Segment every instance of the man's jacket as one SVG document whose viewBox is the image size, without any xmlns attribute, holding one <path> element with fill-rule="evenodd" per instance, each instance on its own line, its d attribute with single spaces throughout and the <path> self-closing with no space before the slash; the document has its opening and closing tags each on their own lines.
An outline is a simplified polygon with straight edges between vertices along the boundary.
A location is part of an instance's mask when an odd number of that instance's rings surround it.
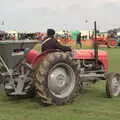
<svg viewBox="0 0 120 120">
<path fill-rule="evenodd" d="M 55 38 L 46 38 L 41 45 L 41 48 L 42 52 L 53 49 L 58 49 L 65 52 L 67 51 L 71 51 L 71 48 L 70 47 L 61 45 Z"/>
</svg>

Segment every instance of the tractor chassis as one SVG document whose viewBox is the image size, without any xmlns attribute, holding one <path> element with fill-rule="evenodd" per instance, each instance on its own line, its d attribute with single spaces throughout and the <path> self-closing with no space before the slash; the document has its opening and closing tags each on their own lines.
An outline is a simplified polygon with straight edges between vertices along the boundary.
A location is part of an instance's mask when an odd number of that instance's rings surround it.
<svg viewBox="0 0 120 120">
<path fill-rule="evenodd" d="M 84 82 L 90 81 L 101 80 L 105 80 L 105 74 L 98 74 L 94 73 L 90 73 L 88 74 L 80 74 L 79 76 L 81 81 Z"/>
</svg>

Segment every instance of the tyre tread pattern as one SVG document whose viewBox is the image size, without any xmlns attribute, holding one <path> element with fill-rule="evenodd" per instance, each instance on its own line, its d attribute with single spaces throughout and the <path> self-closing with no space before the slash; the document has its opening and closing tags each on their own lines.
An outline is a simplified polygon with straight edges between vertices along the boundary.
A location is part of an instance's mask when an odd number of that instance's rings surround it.
<svg viewBox="0 0 120 120">
<path fill-rule="evenodd" d="M 78 93 L 78 81 L 77 77 L 78 73 L 76 70 L 76 64 L 74 64 L 72 57 L 68 56 L 70 55 L 62 52 L 53 52 L 55 53 L 51 53 L 45 56 L 43 61 L 40 61 L 36 69 L 34 76 L 34 81 L 36 89 L 36 91 L 37 95 L 41 102 L 41 103 L 49 105 L 55 104 L 56 105 L 61 105 L 71 103 L 77 95 Z M 47 82 L 46 77 L 49 71 L 49 69 L 52 64 L 54 65 L 54 63 L 62 61 L 68 63 L 73 69 L 75 73 L 76 77 L 76 84 L 74 89 L 70 96 L 64 99 L 60 99 L 53 97 L 50 93 L 48 88 L 47 87 Z"/>
</svg>

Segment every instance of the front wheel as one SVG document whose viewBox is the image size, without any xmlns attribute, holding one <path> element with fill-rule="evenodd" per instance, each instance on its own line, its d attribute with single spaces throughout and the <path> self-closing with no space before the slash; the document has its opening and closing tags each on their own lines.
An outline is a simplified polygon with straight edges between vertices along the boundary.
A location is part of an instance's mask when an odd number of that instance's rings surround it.
<svg viewBox="0 0 120 120">
<path fill-rule="evenodd" d="M 47 104 L 54 104 L 58 105 L 65 104 L 71 102 L 76 95 L 77 95 L 78 85 L 78 81 L 76 76 L 77 76 L 76 66 L 77 65 L 73 64 L 71 57 L 64 53 L 56 52 L 55 53 L 51 53 L 45 56 L 44 60 L 40 62 L 36 70 L 35 75 L 35 84 L 37 92 L 37 94 L 40 99 L 42 103 Z"/>
<path fill-rule="evenodd" d="M 106 87 L 106 93 L 109 98 L 115 97 L 119 96 L 120 92 L 120 74 L 118 73 L 109 73 L 108 78 L 107 76 Z"/>
</svg>

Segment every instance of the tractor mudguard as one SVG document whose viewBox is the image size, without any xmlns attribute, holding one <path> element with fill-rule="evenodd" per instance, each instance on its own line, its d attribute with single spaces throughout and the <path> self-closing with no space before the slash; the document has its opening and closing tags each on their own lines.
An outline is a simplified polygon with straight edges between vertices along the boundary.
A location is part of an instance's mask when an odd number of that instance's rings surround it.
<svg viewBox="0 0 120 120">
<path fill-rule="evenodd" d="M 32 49 L 32 51 L 31 49 L 27 55 L 26 60 L 29 64 L 31 64 L 34 70 L 35 67 L 36 69 L 36 67 L 39 62 L 39 61 L 43 60 L 44 57 L 48 54 L 52 52 L 59 52 L 61 51 L 57 49 L 55 50 L 56 49 L 52 50 L 54 49 L 46 51 L 42 53 L 41 53 L 37 51 Z"/>
</svg>

